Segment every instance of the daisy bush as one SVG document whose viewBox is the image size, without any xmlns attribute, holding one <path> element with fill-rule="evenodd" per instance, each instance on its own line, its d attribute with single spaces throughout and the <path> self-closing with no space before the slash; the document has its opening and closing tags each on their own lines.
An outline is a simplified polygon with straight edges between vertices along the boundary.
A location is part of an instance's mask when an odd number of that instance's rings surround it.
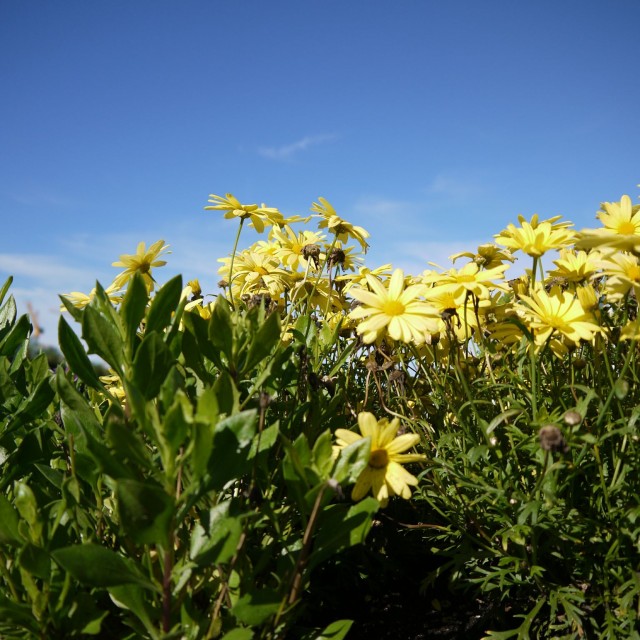
<svg viewBox="0 0 640 640">
<path fill-rule="evenodd" d="M 390 265 L 367 265 L 370 233 L 345 219 L 328 200 L 319 197 L 303 215 L 243 201 L 229 193 L 210 196 L 205 215 L 219 215 L 236 227 L 233 247 L 208 272 L 162 282 L 161 269 L 171 257 L 164 240 L 139 243 L 134 254 L 121 254 L 112 283 L 62 295 L 58 339 L 64 362 L 53 370 L 31 341 L 29 317 L 18 317 L 8 281 L 0 292 L 0 636 L 11 638 L 75 637 L 225 639 L 377 637 L 388 626 L 390 637 L 419 637 L 439 615 L 459 619 L 470 602 L 474 611 L 457 631 L 476 638 L 638 638 L 640 606 L 640 446 L 637 433 L 640 399 L 636 362 L 640 332 L 640 207 L 628 196 L 600 205 L 595 228 L 580 230 L 560 217 L 522 216 L 479 246 L 452 256 L 448 266 L 412 274 Z M 394 604 L 403 607 L 404 629 L 384 617 Z M 97 372 L 95 355 L 107 370 Z"/>
</svg>

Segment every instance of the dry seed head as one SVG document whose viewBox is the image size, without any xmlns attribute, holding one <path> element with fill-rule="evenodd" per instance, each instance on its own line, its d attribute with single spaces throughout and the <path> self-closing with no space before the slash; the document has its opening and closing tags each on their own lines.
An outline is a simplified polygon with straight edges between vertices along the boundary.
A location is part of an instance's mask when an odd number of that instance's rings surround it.
<svg viewBox="0 0 640 640">
<path fill-rule="evenodd" d="M 539 432 L 539 439 L 541 448 L 545 451 L 560 452 L 565 453 L 569 451 L 569 448 L 560 429 L 555 424 L 549 424 L 542 427 Z"/>
</svg>

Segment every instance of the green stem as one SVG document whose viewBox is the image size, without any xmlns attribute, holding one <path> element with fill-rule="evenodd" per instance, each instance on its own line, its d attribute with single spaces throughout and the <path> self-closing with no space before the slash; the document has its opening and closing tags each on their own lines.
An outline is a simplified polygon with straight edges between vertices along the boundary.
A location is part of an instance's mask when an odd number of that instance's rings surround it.
<svg viewBox="0 0 640 640">
<path fill-rule="evenodd" d="M 233 268 L 238 245 L 245 218 L 240 216 L 240 222 L 236 236 L 232 253 L 231 258 L 229 269 L 229 299 L 232 309 L 235 310 L 235 306 L 233 298 L 232 290 L 233 272 Z"/>
</svg>

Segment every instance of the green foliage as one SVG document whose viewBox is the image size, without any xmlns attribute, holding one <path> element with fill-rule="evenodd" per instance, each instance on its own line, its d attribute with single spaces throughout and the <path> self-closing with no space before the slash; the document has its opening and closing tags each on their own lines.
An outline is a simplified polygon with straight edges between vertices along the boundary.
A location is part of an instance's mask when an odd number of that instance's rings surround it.
<svg viewBox="0 0 640 640">
<path fill-rule="evenodd" d="M 0 636 L 5 637 L 66 637 L 215 638 L 275 637 L 293 633 L 304 610 L 301 598 L 315 568 L 364 540 L 379 504 L 372 498 L 356 505 L 340 502 L 340 482 L 353 481 L 353 469 L 366 464 L 368 451 L 360 445 L 336 465 L 329 430 L 316 437 L 305 426 L 311 419 L 296 409 L 298 373 L 294 350 L 281 344 L 280 318 L 262 308 L 234 312 L 221 300 L 209 321 L 185 312 L 180 278 L 167 282 L 150 300 L 142 279 L 135 277 L 119 307 L 112 304 L 99 284 L 92 302 L 72 314 L 82 330 L 86 348 L 63 317 L 59 325 L 59 343 L 66 362 L 52 373 L 43 357 L 28 358 L 26 347 L 31 325 L 25 316 L 17 319 L 12 297 L 0 308 L 0 385 L 2 389 L 0 440 Z M 111 366 L 118 379 L 100 379 L 87 353 L 97 354 Z M 351 623 L 342 621 L 317 629 L 318 637 L 343 638 Z M 333 406 L 318 421 L 345 420 Z"/>
</svg>

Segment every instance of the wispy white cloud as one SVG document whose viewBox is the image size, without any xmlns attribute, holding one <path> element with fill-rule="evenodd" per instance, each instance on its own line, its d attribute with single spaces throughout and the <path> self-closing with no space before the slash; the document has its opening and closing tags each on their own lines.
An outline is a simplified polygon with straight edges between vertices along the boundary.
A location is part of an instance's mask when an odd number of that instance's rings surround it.
<svg viewBox="0 0 640 640">
<path fill-rule="evenodd" d="M 435 176 L 432 181 L 428 184 L 424 191 L 429 196 L 435 196 L 456 202 L 460 202 L 472 199 L 482 194 L 486 193 L 486 188 L 476 180 L 467 178 L 462 179 L 450 174 L 442 173 Z"/>
<path fill-rule="evenodd" d="M 260 147 L 257 152 L 262 156 L 270 159 L 279 160 L 288 160 L 298 153 L 304 151 L 310 147 L 329 142 L 334 140 L 338 137 L 334 134 L 322 134 L 313 136 L 306 136 L 290 144 L 274 147 Z"/>
</svg>

